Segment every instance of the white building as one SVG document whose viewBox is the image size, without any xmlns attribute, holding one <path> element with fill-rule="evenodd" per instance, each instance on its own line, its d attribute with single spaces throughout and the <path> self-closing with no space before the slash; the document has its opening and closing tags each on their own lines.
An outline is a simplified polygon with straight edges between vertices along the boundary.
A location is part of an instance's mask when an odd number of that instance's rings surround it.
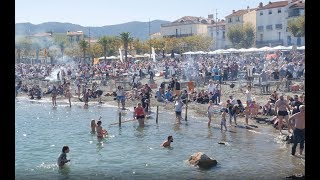
<svg viewBox="0 0 320 180">
<path fill-rule="evenodd" d="M 226 33 L 230 27 L 237 25 L 244 25 L 248 23 L 252 25 L 255 30 L 256 28 L 256 9 L 258 8 L 251 8 L 251 10 L 248 6 L 247 9 L 238 10 L 238 11 L 233 10 L 231 14 L 225 17 L 226 21 Z M 231 47 L 232 44 L 226 36 L 226 43 L 225 41 L 226 48 L 229 47 Z"/>
<path fill-rule="evenodd" d="M 212 24 L 213 22 L 213 16 L 209 16 L 209 18 L 198 17 L 190 16 L 185 16 L 175 21 L 171 22 L 172 23 L 161 24 L 160 31 L 162 37 L 177 37 L 177 38 L 181 37 L 185 37 L 195 35 L 206 35 L 208 34 L 207 29 L 208 24 Z"/>
<path fill-rule="evenodd" d="M 282 45 L 286 46 L 294 44 L 300 46 L 304 44 L 304 38 L 297 38 L 292 35 L 287 29 L 288 20 L 298 16 L 304 14 L 304 2 L 296 0 L 284 0 L 286 1 L 270 2 L 266 5 L 260 3 L 256 13 L 257 20 L 256 18 L 257 25 L 256 34 L 256 47 L 269 46 L 273 46 Z"/>
<path fill-rule="evenodd" d="M 218 20 L 220 21 L 216 22 L 213 24 L 208 25 L 208 36 L 209 36 L 214 39 L 213 49 L 222 49 L 226 48 L 226 31 L 225 27 L 226 23 L 224 20 Z"/>
<path fill-rule="evenodd" d="M 305 15 L 305 1 L 297 0 L 290 0 L 288 6 L 288 11 L 287 22 L 294 18 Z M 285 43 L 285 45 L 295 45 L 300 46 L 305 45 L 305 38 L 303 37 L 294 37 L 291 33 L 287 31 L 287 39 Z"/>
</svg>

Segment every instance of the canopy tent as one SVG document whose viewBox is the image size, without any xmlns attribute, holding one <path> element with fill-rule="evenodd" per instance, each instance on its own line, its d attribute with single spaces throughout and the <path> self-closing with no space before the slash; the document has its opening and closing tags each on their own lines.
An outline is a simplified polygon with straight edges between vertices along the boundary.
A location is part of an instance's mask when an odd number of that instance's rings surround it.
<svg viewBox="0 0 320 180">
<path fill-rule="evenodd" d="M 289 47 L 279 45 L 279 46 L 272 47 L 271 50 L 292 50 L 292 47 L 291 46 L 287 46 Z"/>
</svg>

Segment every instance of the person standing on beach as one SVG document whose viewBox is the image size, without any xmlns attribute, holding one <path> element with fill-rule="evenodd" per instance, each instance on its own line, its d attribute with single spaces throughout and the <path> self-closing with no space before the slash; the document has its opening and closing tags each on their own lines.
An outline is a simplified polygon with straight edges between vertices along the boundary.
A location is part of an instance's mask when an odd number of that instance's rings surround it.
<svg viewBox="0 0 320 180">
<path fill-rule="evenodd" d="M 210 125 L 212 118 L 211 118 L 214 112 L 214 105 L 212 99 L 211 101 L 210 99 L 208 108 L 207 112 L 209 121 L 208 122 L 208 127 L 210 127 Z"/>
<path fill-rule="evenodd" d="M 229 110 L 225 108 L 225 109 L 222 110 L 221 116 L 221 120 L 220 125 L 221 125 L 221 129 L 222 131 L 224 126 L 226 131 L 227 131 L 226 120 L 226 115 L 228 111 Z"/>
<path fill-rule="evenodd" d="M 71 91 L 71 87 L 69 82 L 68 81 L 66 88 L 66 94 L 65 94 L 68 99 L 69 103 L 70 108 L 71 106 L 71 98 L 72 96 Z"/>
<path fill-rule="evenodd" d="M 300 105 L 300 112 L 297 113 L 293 115 L 289 118 L 289 124 L 293 130 L 293 143 L 291 155 L 295 155 L 296 149 L 298 142 L 300 145 L 300 150 L 299 155 L 303 155 L 302 154 L 304 148 L 305 130 L 305 105 Z M 294 121 L 294 125 L 293 127 L 291 121 Z"/>
<path fill-rule="evenodd" d="M 120 108 L 120 101 L 122 105 L 123 110 L 124 109 L 125 101 L 125 96 L 123 87 L 119 86 L 118 87 L 116 91 L 117 96 L 118 108 Z"/>
<path fill-rule="evenodd" d="M 284 95 L 282 95 L 278 98 L 280 99 L 275 102 L 275 112 L 277 113 L 279 122 L 278 125 L 279 131 L 280 129 L 280 134 L 282 134 L 281 130 L 282 130 L 283 119 L 285 119 L 287 124 L 289 134 L 290 132 L 291 134 L 290 130 L 290 126 L 288 121 L 289 117 L 288 110 L 290 113 L 290 107 L 287 101 L 287 100 L 284 99 Z"/>
<path fill-rule="evenodd" d="M 182 108 L 184 104 L 181 100 L 180 97 L 177 97 L 175 103 L 175 109 L 176 119 L 178 124 L 182 124 L 181 123 L 182 115 L 181 117 Z"/>
<path fill-rule="evenodd" d="M 246 125 L 248 125 L 248 121 L 250 114 L 250 109 L 248 104 L 246 107 L 245 105 L 244 113 L 245 117 L 245 121 Z"/>
<path fill-rule="evenodd" d="M 67 152 L 68 154 L 70 150 L 68 146 L 63 146 L 62 151 L 62 152 L 59 156 L 57 162 L 57 163 L 60 169 L 61 168 L 65 165 L 63 164 L 66 164 L 68 162 L 69 162 L 71 161 L 67 159 Z"/>
<path fill-rule="evenodd" d="M 57 94 L 57 90 L 55 85 L 53 85 L 53 88 L 51 92 L 52 102 L 53 107 L 56 107 L 57 106 L 56 101 Z"/>
</svg>

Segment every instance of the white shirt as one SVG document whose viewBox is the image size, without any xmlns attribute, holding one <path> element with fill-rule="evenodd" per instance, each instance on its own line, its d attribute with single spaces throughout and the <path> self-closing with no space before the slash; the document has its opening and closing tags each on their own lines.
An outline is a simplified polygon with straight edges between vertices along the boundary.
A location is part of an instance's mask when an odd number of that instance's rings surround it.
<svg viewBox="0 0 320 180">
<path fill-rule="evenodd" d="M 247 90 L 246 91 L 246 99 L 247 101 L 251 101 L 252 100 L 251 96 L 251 92 Z"/>
<path fill-rule="evenodd" d="M 212 83 L 213 84 L 209 84 L 208 87 L 208 92 L 214 94 L 214 93 L 216 89 L 215 85 Z"/>
</svg>

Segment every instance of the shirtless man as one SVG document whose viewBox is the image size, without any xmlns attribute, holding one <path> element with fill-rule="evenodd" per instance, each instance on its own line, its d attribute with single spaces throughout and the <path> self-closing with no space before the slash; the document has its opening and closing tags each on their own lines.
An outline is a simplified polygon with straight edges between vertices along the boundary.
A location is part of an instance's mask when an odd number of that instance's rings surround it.
<svg viewBox="0 0 320 180">
<path fill-rule="evenodd" d="M 172 136 L 168 136 L 166 141 L 164 141 L 161 145 L 161 146 L 166 147 L 170 147 L 171 142 L 173 142 L 173 137 Z"/>
<path fill-rule="evenodd" d="M 297 144 L 300 143 L 300 150 L 299 155 L 303 155 L 302 154 L 304 147 L 304 143 L 305 135 L 304 137 L 305 131 L 305 105 L 300 105 L 299 109 L 301 111 L 293 115 L 289 118 L 289 124 L 293 130 L 293 136 L 294 140 L 291 154 L 294 155 L 295 155 Z M 291 121 L 293 121 L 294 119 L 294 126 L 292 126 Z"/>
<path fill-rule="evenodd" d="M 290 128 L 289 122 L 288 121 L 289 117 L 288 110 L 290 113 L 290 107 L 287 101 L 288 100 L 285 100 L 283 95 L 281 95 L 277 101 L 275 103 L 275 112 L 277 112 L 278 117 L 279 121 L 278 125 L 280 132 L 280 134 L 282 134 L 281 129 L 282 131 L 282 123 L 283 119 L 285 119 L 288 127 L 288 132 L 291 133 Z"/>
</svg>

